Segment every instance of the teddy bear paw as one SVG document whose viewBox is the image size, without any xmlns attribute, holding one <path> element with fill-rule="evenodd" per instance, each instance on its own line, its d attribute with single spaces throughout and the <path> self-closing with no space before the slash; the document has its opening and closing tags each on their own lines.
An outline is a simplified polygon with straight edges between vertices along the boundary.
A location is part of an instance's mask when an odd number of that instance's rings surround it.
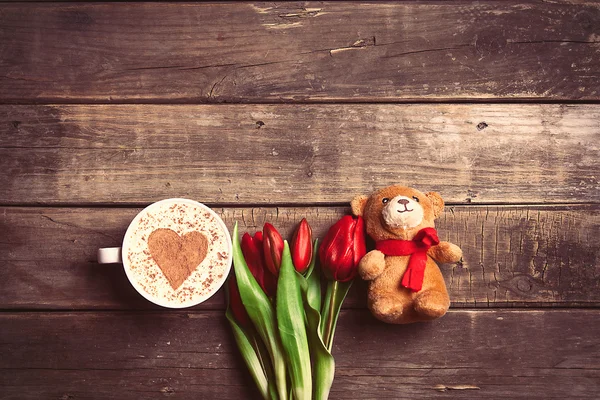
<svg viewBox="0 0 600 400">
<path fill-rule="evenodd" d="M 436 260 L 442 263 L 455 263 L 460 261 L 463 255 L 462 250 L 456 245 L 452 243 L 448 242 L 440 242 L 436 247 L 432 247 L 429 254 Z"/>
<path fill-rule="evenodd" d="M 449 307 L 449 298 L 447 294 L 441 292 L 429 290 L 431 291 L 426 291 L 421 294 L 415 299 L 414 306 L 416 312 L 423 317 L 427 319 L 434 319 L 443 316 L 447 311 Z"/>
<path fill-rule="evenodd" d="M 373 280 L 378 277 L 382 273 L 385 268 L 385 255 L 381 251 L 377 250 L 373 250 L 366 254 L 361 260 L 359 264 L 358 269 L 359 274 L 363 280 Z"/>
<path fill-rule="evenodd" d="M 458 262 L 462 259 L 463 255 L 461 248 L 454 244 L 450 243 L 448 243 L 448 247 L 447 251 L 449 260 L 449 262 L 454 262 L 454 263 Z"/>
</svg>

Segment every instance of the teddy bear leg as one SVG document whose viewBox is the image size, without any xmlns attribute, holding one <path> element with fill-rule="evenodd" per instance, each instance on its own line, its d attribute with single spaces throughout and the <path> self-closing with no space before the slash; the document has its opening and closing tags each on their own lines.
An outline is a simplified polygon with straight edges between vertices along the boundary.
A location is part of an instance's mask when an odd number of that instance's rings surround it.
<svg viewBox="0 0 600 400">
<path fill-rule="evenodd" d="M 415 299 L 414 306 L 415 310 L 419 316 L 426 320 L 436 319 L 444 315 L 448 310 L 450 303 L 448 295 L 446 291 L 430 289 L 422 292 Z"/>
<path fill-rule="evenodd" d="M 384 292 L 382 293 L 378 293 L 375 297 L 370 299 L 370 311 L 379 319 L 387 322 L 392 321 L 402 316 L 404 305 L 391 292 Z"/>
<path fill-rule="evenodd" d="M 384 292 L 376 294 L 377 296 L 369 299 L 369 309 L 376 318 L 387 323 L 398 324 L 402 324 L 411 322 L 415 319 L 414 311 L 411 310 L 411 302 L 409 297 L 400 295 L 396 292 Z"/>
<path fill-rule="evenodd" d="M 414 309 L 421 320 L 431 320 L 443 316 L 447 311 L 450 305 L 450 301 L 443 277 L 439 268 L 433 260 L 429 259 L 426 267 L 422 290 L 415 295 L 414 302 Z"/>
</svg>

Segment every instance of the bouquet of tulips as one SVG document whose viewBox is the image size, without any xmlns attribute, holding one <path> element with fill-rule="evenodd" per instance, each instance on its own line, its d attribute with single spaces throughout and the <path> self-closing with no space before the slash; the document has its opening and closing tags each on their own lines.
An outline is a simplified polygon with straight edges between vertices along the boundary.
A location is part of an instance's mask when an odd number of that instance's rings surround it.
<svg viewBox="0 0 600 400">
<path fill-rule="evenodd" d="M 344 217 L 331 227 L 320 247 L 317 240 L 313 241 L 311 228 L 305 218 L 301 221 L 290 244 L 284 240 L 272 224 L 266 223 L 262 232 L 256 232 L 253 237 L 248 233 L 244 233 L 240 244 L 237 223 L 233 233 L 233 254 L 234 272 L 228 282 L 228 306 L 226 315 L 231 325 L 236 342 L 258 388 L 264 399 L 294 400 L 327 399 L 333 381 L 335 365 L 331 351 L 336 324 L 341 305 L 356 274 L 358 262 L 366 252 L 362 218 Z M 319 269 L 327 280 L 325 296 L 321 293 L 322 285 Z M 317 265 L 317 252 L 321 262 Z"/>
</svg>

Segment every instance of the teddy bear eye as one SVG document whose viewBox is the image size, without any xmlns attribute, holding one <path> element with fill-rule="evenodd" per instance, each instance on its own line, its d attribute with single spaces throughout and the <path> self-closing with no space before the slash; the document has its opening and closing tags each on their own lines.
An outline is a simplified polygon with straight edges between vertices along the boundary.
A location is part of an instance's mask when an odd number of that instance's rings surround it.
<svg viewBox="0 0 600 400">
<path fill-rule="evenodd" d="M 389 198 L 383 198 L 382 201 L 383 204 L 385 204 L 389 202 Z"/>
<path fill-rule="evenodd" d="M 419 202 L 419 198 L 415 196 L 411 197 L 417 202 Z"/>
</svg>

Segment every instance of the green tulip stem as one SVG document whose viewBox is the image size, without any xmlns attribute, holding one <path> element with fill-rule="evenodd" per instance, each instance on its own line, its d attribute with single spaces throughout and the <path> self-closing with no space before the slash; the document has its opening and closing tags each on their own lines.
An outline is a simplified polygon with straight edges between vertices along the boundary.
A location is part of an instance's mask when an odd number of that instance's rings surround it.
<svg viewBox="0 0 600 400">
<path fill-rule="evenodd" d="M 332 285 L 332 289 L 330 298 L 329 307 L 327 326 L 325 337 L 325 342 L 328 350 L 331 351 L 332 344 L 333 338 L 333 331 L 335 308 L 335 300 L 337 296 L 337 293 L 339 285 L 338 281 L 333 280 Z"/>
</svg>

